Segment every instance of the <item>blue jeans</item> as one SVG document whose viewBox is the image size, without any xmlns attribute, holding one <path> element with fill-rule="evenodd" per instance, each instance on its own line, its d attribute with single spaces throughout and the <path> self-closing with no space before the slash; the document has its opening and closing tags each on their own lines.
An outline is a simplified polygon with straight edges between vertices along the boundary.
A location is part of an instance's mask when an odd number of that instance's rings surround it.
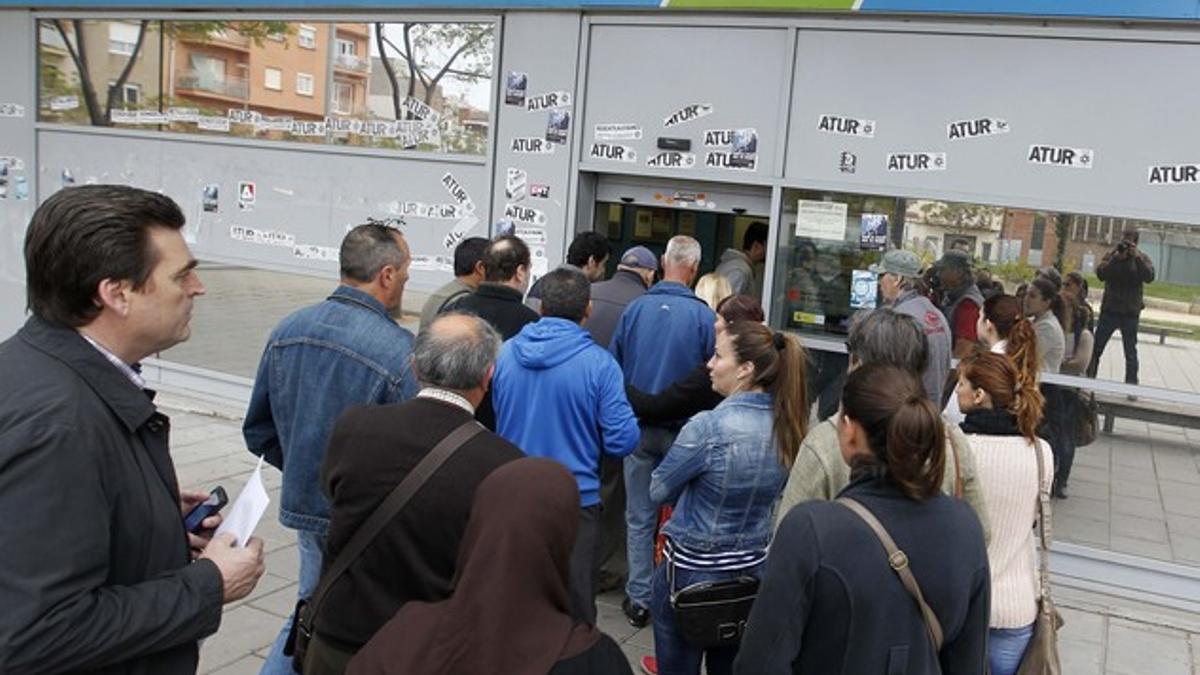
<svg viewBox="0 0 1200 675">
<path fill-rule="evenodd" d="M 654 568 L 653 560 L 654 542 L 659 505 L 650 500 L 649 491 L 652 473 L 673 443 L 677 431 L 658 427 L 645 426 L 642 430 L 641 438 L 637 450 L 624 458 L 624 474 L 626 493 L 626 507 L 628 574 L 625 592 L 634 604 L 643 608 L 649 608 L 651 599 L 651 585 Z"/>
<path fill-rule="evenodd" d="M 991 675 L 1015 675 L 1032 637 L 1034 624 L 1023 627 L 1010 629 L 998 628 L 990 628 L 988 636 L 988 655 Z"/>
<path fill-rule="evenodd" d="M 308 598 L 314 592 L 319 580 L 322 564 L 324 537 L 313 532 L 296 531 L 300 563 L 297 599 Z M 292 667 L 292 657 L 283 655 L 283 649 L 291 629 L 293 617 L 289 616 L 270 651 L 259 675 L 295 675 L 296 671 Z"/>
<path fill-rule="evenodd" d="M 703 658 L 706 675 L 727 675 L 731 673 L 738 650 L 738 646 L 704 649 L 693 646 L 685 640 L 679 632 L 674 613 L 670 603 L 670 584 L 667 574 L 668 562 L 664 561 L 654 573 L 652 599 L 650 607 L 653 620 L 654 642 L 659 675 L 699 675 Z M 761 578 L 762 565 L 752 568 L 734 571 L 701 571 L 676 568 L 674 581 L 676 590 L 704 581 L 720 581 L 748 575 Z"/>
</svg>

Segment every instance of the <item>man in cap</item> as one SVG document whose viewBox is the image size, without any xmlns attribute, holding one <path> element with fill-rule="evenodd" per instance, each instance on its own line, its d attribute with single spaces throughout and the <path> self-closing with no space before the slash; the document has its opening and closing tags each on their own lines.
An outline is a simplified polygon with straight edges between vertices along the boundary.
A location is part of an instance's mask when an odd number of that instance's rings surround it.
<svg viewBox="0 0 1200 675">
<path fill-rule="evenodd" d="M 953 353 L 956 358 L 962 358 L 969 354 L 977 342 L 977 325 L 984 299 L 974 279 L 970 254 L 957 250 L 951 250 L 946 252 L 937 264 L 938 275 L 943 287 L 944 294 L 941 309 L 951 327 L 953 339 Z"/>
<path fill-rule="evenodd" d="M 951 331 L 944 316 L 927 297 L 916 291 L 914 280 L 920 277 L 920 261 L 914 252 L 904 250 L 893 250 L 886 253 L 879 264 L 871 265 L 869 269 L 879 275 L 879 286 L 884 302 L 895 311 L 912 317 L 922 329 L 927 339 L 928 347 L 928 358 L 921 375 L 927 394 L 936 407 L 940 408 L 945 384 L 951 361 Z"/>
</svg>

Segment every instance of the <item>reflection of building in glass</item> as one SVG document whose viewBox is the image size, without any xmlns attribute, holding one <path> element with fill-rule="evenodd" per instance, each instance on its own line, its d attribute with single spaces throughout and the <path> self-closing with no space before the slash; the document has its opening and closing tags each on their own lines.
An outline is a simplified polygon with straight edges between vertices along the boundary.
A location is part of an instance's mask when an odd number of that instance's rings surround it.
<svg viewBox="0 0 1200 675">
<path fill-rule="evenodd" d="M 928 200 L 908 200 L 905 213 L 906 244 L 927 259 L 939 258 L 946 250 L 954 248 L 970 253 L 976 260 L 994 260 L 999 248 L 999 238 L 1004 218 L 1003 208 L 979 205 Z"/>
<path fill-rule="evenodd" d="M 88 123 L 90 117 L 89 108 L 94 107 L 98 118 L 102 120 L 109 109 L 135 109 L 157 105 L 159 98 L 160 53 L 157 48 L 159 41 L 159 22 L 150 21 L 61 20 L 42 22 L 40 29 L 40 50 L 43 82 L 42 93 L 43 120 Z M 61 26 L 69 41 L 69 45 L 55 27 L 55 23 Z M 86 63 L 87 73 L 81 73 L 77 62 Z M 89 89 L 93 97 L 89 105 Z"/>
<path fill-rule="evenodd" d="M 393 93 L 397 94 L 397 98 L 401 103 L 408 96 L 409 84 L 406 62 L 402 59 L 394 58 L 389 61 L 396 79 L 394 86 L 380 57 L 372 55 L 369 73 L 367 108 L 371 117 L 389 119 L 403 118 L 403 114 L 397 117 L 393 101 Z M 429 95 L 427 104 L 436 111 L 442 110 L 446 102 L 441 86 L 433 86 L 431 97 Z M 411 96 L 426 103 L 426 89 L 418 79 L 413 86 Z"/>
</svg>

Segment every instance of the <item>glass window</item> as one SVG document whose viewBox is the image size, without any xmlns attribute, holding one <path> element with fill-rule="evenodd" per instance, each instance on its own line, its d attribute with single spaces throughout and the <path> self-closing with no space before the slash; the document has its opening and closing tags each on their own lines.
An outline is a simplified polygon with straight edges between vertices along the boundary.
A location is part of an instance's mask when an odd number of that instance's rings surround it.
<svg viewBox="0 0 1200 675">
<path fill-rule="evenodd" d="M 316 30 L 313 26 L 302 25 L 298 28 L 297 39 L 299 46 L 308 49 L 316 49 L 317 44 L 316 39 Z"/>
<path fill-rule="evenodd" d="M 39 121 L 98 126 L 137 126 L 141 129 L 483 156 L 487 153 L 493 83 L 494 26 L 490 23 L 312 23 L 235 20 L 183 21 L 55 20 L 39 20 Z M 108 45 L 109 59 L 87 58 L 89 45 Z"/>
<path fill-rule="evenodd" d="M 278 91 L 282 89 L 282 71 L 278 69 L 269 67 L 264 69 L 264 86 L 269 89 Z"/>
<path fill-rule="evenodd" d="M 297 73 L 296 80 L 296 90 L 298 94 L 309 96 L 313 95 L 314 89 L 314 83 L 312 74 L 302 73 Z"/>
</svg>

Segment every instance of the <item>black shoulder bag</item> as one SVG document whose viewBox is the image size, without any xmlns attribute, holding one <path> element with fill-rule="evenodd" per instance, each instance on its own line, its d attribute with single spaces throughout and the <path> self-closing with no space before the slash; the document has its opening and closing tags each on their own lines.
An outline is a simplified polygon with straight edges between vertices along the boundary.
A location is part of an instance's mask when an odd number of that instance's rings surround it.
<svg viewBox="0 0 1200 675">
<path fill-rule="evenodd" d="M 355 532 L 320 582 L 310 599 L 301 599 L 297 605 L 288 642 L 289 649 L 285 648 L 284 653 L 293 657 L 293 668 L 302 673 L 310 644 L 315 630 L 314 622 L 329 590 L 339 578 L 393 519 L 436 471 L 461 447 L 485 429 L 473 419 L 456 428 L 434 447 L 392 491 Z"/>
</svg>

